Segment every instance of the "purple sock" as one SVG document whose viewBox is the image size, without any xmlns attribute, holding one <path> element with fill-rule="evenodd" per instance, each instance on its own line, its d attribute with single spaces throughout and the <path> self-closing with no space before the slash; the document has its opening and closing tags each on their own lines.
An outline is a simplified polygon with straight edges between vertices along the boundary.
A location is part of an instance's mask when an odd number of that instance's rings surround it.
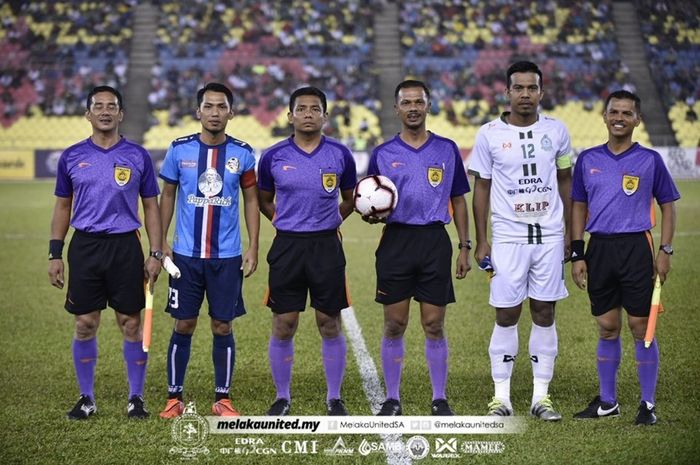
<svg viewBox="0 0 700 465">
<path fill-rule="evenodd" d="M 123 347 L 123 354 L 127 369 L 128 382 L 130 390 L 129 398 L 135 395 L 142 396 L 144 388 L 148 354 L 142 350 L 142 341 L 132 342 L 124 340 Z"/>
<path fill-rule="evenodd" d="M 290 389 L 293 361 L 294 363 L 294 344 L 293 339 L 283 340 L 278 339 L 273 336 L 270 338 L 269 347 L 269 359 L 273 381 L 277 390 L 277 399 L 281 398 L 291 400 Z"/>
<path fill-rule="evenodd" d="M 446 399 L 446 389 L 448 369 L 448 344 L 446 338 L 438 339 L 432 339 L 426 338 L 425 343 L 425 355 L 428 367 L 433 393 L 433 400 L 440 399 Z"/>
<path fill-rule="evenodd" d="M 608 403 L 616 403 L 616 394 L 617 374 L 621 359 L 621 354 L 622 350 L 620 337 L 613 340 L 608 340 L 600 338 L 597 347 L 597 364 L 600 387 L 599 393 L 602 401 Z"/>
<path fill-rule="evenodd" d="M 401 381 L 402 368 L 404 356 L 404 342 L 403 337 L 395 339 L 389 339 L 383 336 L 381 347 L 381 355 L 384 379 L 386 387 L 386 398 L 400 400 L 399 393 Z"/>
<path fill-rule="evenodd" d="M 94 400 L 94 381 L 95 369 L 98 352 L 96 337 L 89 340 L 83 341 L 73 339 L 72 349 L 74 364 L 81 395 L 86 395 Z"/>
<path fill-rule="evenodd" d="M 658 346 L 655 338 L 649 348 L 644 348 L 644 341 L 635 341 L 636 351 L 636 360 L 638 377 L 641 389 L 641 399 L 655 405 L 655 395 L 658 377 L 659 363 L 659 353 Z"/>
<path fill-rule="evenodd" d="M 327 386 L 327 400 L 340 398 L 340 391 L 344 376 L 346 365 L 346 357 L 347 349 L 344 335 L 340 334 L 338 337 L 328 339 L 322 338 L 322 354 Z"/>
</svg>

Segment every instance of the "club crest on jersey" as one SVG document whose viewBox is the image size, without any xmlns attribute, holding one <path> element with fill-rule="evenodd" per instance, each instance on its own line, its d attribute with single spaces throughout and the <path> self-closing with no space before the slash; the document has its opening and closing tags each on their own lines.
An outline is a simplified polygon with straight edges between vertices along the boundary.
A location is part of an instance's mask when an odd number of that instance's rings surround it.
<svg viewBox="0 0 700 465">
<path fill-rule="evenodd" d="M 115 165 L 114 170 L 114 179 L 118 186 L 125 186 L 129 182 L 131 175 L 131 168 L 120 166 Z"/>
<path fill-rule="evenodd" d="M 201 174 L 198 179 L 198 187 L 200 192 L 206 197 L 211 197 L 215 196 L 221 192 L 223 187 L 223 182 L 221 177 L 215 168 L 209 168 Z"/>
<path fill-rule="evenodd" d="M 553 147 L 551 139 L 546 134 L 542 137 L 541 142 L 541 146 L 542 150 L 547 151 L 552 151 Z"/>
<path fill-rule="evenodd" d="M 636 176 L 628 175 L 624 175 L 622 181 L 622 187 L 625 194 L 629 196 L 635 193 L 638 189 L 640 177 Z"/>
<path fill-rule="evenodd" d="M 429 183 L 432 187 L 436 187 L 440 185 L 443 179 L 443 169 L 439 168 L 429 167 L 427 173 Z"/>
<path fill-rule="evenodd" d="M 240 163 L 238 159 L 234 157 L 227 159 L 225 167 L 232 174 L 239 174 L 240 172 Z"/>
<path fill-rule="evenodd" d="M 337 175 L 334 173 L 323 173 L 322 178 L 323 187 L 329 194 L 336 188 L 337 182 Z"/>
</svg>

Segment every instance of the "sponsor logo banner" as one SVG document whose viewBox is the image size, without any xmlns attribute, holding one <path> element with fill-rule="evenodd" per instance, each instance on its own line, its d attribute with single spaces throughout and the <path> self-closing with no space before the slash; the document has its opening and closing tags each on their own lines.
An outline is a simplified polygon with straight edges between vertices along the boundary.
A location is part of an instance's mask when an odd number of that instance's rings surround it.
<svg viewBox="0 0 700 465">
<path fill-rule="evenodd" d="M 35 165 L 34 157 L 32 151 L 20 150 L 5 150 L 0 152 L 0 180 L 29 180 L 34 177 Z"/>
</svg>

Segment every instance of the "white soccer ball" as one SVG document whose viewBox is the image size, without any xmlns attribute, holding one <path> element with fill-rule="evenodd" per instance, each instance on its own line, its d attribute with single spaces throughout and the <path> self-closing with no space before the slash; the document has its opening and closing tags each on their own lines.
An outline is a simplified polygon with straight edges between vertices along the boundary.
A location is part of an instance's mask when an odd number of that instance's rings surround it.
<svg viewBox="0 0 700 465">
<path fill-rule="evenodd" d="M 398 201 L 398 192 L 393 182 L 387 177 L 380 175 L 371 175 L 362 179 L 356 184 L 354 192 L 354 205 L 356 210 L 363 216 L 373 216 L 379 218 L 387 218 L 396 206 Z"/>
</svg>

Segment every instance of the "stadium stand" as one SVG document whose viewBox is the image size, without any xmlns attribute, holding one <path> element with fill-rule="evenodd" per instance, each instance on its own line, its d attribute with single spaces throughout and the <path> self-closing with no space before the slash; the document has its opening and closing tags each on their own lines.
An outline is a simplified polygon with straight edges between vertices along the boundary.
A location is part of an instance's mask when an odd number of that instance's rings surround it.
<svg viewBox="0 0 700 465">
<path fill-rule="evenodd" d="M 622 88 L 633 90 L 628 70 L 620 60 L 615 41 L 614 26 L 610 18 L 611 1 L 607 0 L 584 2 L 561 0 L 557 2 L 516 0 L 505 2 L 442 2 L 430 0 L 411 0 L 403 3 L 401 18 L 401 39 L 404 50 L 404 66 L 408 74 L 426 80 L 433 90 L 436 106 L 431 126 L 437 132 L 454 139 L 463 147 L 471 147 L 478 126 L 498 116 L 504 104 L 505 70 L 511 62 L 521 59 L 535 61 L 543 69 L 545 95 L 541 103 L 543 112 L 563 120 L 570 129 L 574 146 L 580 148 L 598 144 L 605 140 L 606 132 L 600 121 L 601 101 L 611 90 Z M 640 142 L 648 144 L 648 136 L 643 128 L 636 133 Z"/>
<path fill-rule="evenodd" d="M 679 144 L 684 147 L 700 146 L 700 123 L 697 118 L 700 111 L 700 51 L 700 5 L 696 2 L 677 2 L 665 0 L 637 0 L 638 7 L 637 12 L 642 24 L 641 28 L 646 40 L 646 50 L 652 76 L 668 112 L 669 118 Z"/>
<path fill-rule="evenodd" d="M 4 145 L 16 148 L 61 148 L 73 143 L 85 134 L 84 120 L 81 116 L 85 110 L 83 98 L 94 85 L 106 83 L 125 90 L 131 32 L 131 9 L 136 0 L 108 2 L 88 2 L 72 0 L 55 2 L 45 1 L 20 2 L 19 11 L 14 11 L 9 3 L 4 3 L 0 8 L 3 24 L 0 40 L 0 55 L 4 56 L 0 75 L 0 132 Z"/>
<path fill-rule="evenodd" d="M 236 98 L 235 108 L 237 116 L 232 127 L 232 133 L 239 134 L 259 150 L 288 135 L 286 118 L 287 98 L 294 89 L 304 84 L 316 85 L 328 94 L 330 119 L 325 129 L 326 134 L 341 139 L 360 149 L 377 142 L 380 127 L 375 112 L 379 108 L 376 80 L 371 71 L 373 1 L 367 0 L 330 2 L 312 1 L 272 2 L 242 1 L 234 7 L 221 3 L 163 1 L 158 2 L 162 12 L 158 32 L 158 63 L 153 68 L 149 101 L 154 114 L 144 142 L 147 148 L 166 148 L 175 137 L 198 130 L 199 126 L 193 118 L 195 103 L 193 99 L 196 89 L 206 82 L 215 80 L 227 83 L 234 91 Z"/>
<path fill-rule="evenodd" d="M 330 116 L 326 134 L 343 139 L 357 150 L 370 149 L 380 140 L 378 77 L 373 70 L 374 18 L 382 9 L 383 0 L 343 0 L 328 2 L 319 0 L 210 2 L 196 1 L 154 0 L 159 12 L 156 46 L 159 55 L 148 84 L 151 115 L 144 142 L 150 149 L 163 149 L 175 138 L 199 130 L 193 115 L 195 90 L 206 81 L 221 80 L 235 89 L 237 117 L 230 129 L 260 149 L 287 135 L 286 99 L 293 89 L 304 84 L 317 85 L 329 94 Z M 606 133 L 600 121 L 601 101 L 613 88 L 633 89 L 627 67 L 620 61 L 611 12 L 612 0 L 503 1 L 409 0 L 401 2 L 399 28 L 405 74 L 429 82 L 435 102 L 430 128 L 470 148 L 479 125 L 497 116 L 503 107 L 504 70 L 510 62 L 522 58 L 535 60 L 545 72 L 543 111 L 566 122 L 578 149 L 602 142 Z M 0 146 L 15 149 L 62 149 L 85 135 L 83 97 L 94 84 L 111 84 L 126 92 L 135 0 L 100 2 L 66 0 L 62 1 L 4 2 L 0 5 L 0 54 Z M 696 146 L 700 137 L 700 26 L 698 2 L 673 2 L 669 0 L 634 0 L 646 39 L 649 64 L 678 140 L 683 146 Z M 650 143 L 644 127 L 636 133 L 641 143 Z"/>
</svg>

